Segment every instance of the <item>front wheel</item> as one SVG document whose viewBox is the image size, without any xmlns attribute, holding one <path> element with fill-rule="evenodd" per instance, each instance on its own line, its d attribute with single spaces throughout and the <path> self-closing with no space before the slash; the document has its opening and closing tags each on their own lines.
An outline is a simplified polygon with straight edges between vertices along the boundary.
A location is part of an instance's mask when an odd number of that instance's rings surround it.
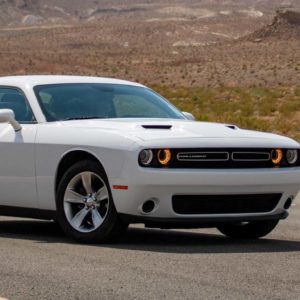
<svg viewBox="0 0 300 300">
<path fill-rule="evenodd" d="M 277 225 L 279 221 L 277 220 L 269 220 L 265 221 L 255 221 L 249 222 L 231 223 L 219 225 L 217 228 L 220 232 L 227 236 L 232 238 L 251 239 L 255 239 L 263 237 L 270 233 Z"/>
<path fill-rule="evenodd" d="M 66 234 L 79 242 L 90 243 L 102 242 L 113 239 L 126 230 L 127 226 L 120 221 L 117 214 L 112 198 L 111 192 L 105 172 L 97 162 L 87 160 L 79 162 L 68 169 L 62 178 L 59 184 L 57 194 L 56 201 L 58 217 L 58 221 Z"/>
</svg>

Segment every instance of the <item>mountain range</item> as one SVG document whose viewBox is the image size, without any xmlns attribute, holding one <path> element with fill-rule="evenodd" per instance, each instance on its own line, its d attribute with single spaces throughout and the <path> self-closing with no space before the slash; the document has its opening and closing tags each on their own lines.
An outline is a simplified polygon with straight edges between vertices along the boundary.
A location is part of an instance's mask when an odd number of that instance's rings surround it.
<svg viewBox="0 0 300 300">
<path fill-rule="evenodd" d="M 251 19 L 267 17 L 280 7 L 300 9 L 300 0 L 294 0 L 198 0 L 171 1 L 158 0 L 86 0 L 0 0 L 0 22 L 1 26 L 30 26 L 39 24 L 79 22 L 90 22 L 99 19 L 116 18 L 121 16 L 126 18 L 149 19 L 176 19 L 219 18 L 238 16 L 243 16 Z"/>
</svg>

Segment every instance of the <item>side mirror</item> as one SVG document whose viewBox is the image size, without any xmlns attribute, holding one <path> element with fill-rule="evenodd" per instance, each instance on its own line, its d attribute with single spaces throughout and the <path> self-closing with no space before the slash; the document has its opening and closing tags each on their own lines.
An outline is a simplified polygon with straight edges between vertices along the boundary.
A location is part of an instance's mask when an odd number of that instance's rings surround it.
<svg viewBox="0 0 300 300">
<path fill-rule="evenodd" d="M 182 112 L 183 115 L 189 120 L 190 120 L 194 121 L 195 119 L 194 115 L 188 112 Z"/>
<path fill-rule="evenodd" d="M 10 109 L 0 109 L 0 123 L 10 123 L 13 128 L 14 128 L 15 132 L 17 132 L 21 130 L 22 128 L 20 124 L 15 120 L 15 116 L 13 111 Z"/>
</svg>

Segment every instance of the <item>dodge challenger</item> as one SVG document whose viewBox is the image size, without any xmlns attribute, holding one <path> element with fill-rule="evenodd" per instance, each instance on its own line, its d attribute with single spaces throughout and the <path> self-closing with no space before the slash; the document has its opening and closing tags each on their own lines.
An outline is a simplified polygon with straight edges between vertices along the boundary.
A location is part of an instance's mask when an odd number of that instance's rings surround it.
<svg viewBox="0 0 300 300">
<path fill-rule="evenodd" d="M 18 76 L 0 78 L 0 215 L 55 220 L 68 236 L 80 242 L 90 243 L 107 241 L 121 236 L 130 223 L 141 223 L 154 228 L 191 228 L 214 227 L 230 238 L 260 238 L 271 232 L 281 220 L 288 216 L 288 211 L 300 188 L 300 145 L 292 139 L 274 134 L 241 129 L 234 125 L 195 121 L 190 113 L 180 111 L 154 91 L 140 84 L 116 79 L 72 76 Z"/>
</svg>

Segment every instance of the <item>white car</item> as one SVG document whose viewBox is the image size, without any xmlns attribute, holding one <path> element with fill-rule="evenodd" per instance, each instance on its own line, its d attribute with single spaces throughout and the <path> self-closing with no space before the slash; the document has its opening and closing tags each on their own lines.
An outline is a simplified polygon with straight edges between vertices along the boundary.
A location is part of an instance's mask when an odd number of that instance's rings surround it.
<svg viewBox="0 0 300 300">
<path fill-rule="evenodd" d="M 144 223 L 147 227 L 168 228 L 187 228 L 216 227 L 227 236 L 242 238 L 259 238 L 271 232 L 280 220 L 287 217 L 287 212 L 300 188 L 300 173 L 299 144 L 291 139 L 277 135 L 245 130 L 232 125 L 194 121 L 191 114 L 181 112 L 152 90 L 139 84 L 115 79 L 65 76 L 22 76 L 0 78 L 0 215 L 4 215 L 57 220 L 67 235 L 81 242 L 102 242 L 120 235 L 130 223 Z"/>
</svg>

